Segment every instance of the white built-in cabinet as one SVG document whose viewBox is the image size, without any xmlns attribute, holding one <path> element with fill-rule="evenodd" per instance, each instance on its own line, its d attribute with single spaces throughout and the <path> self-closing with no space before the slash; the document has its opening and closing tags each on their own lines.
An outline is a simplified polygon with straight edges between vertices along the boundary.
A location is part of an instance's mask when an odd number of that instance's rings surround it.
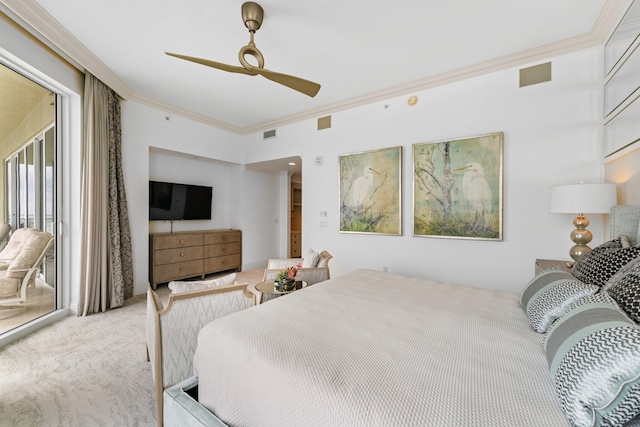
<svg viewBox="0 0 640 427">
<path fill-rule="evenodd" d="M 640 0 L 634 1 L 605 45 L 604 114 L 604 157 L 613 156 L 640 142 Z"/>
</svg>

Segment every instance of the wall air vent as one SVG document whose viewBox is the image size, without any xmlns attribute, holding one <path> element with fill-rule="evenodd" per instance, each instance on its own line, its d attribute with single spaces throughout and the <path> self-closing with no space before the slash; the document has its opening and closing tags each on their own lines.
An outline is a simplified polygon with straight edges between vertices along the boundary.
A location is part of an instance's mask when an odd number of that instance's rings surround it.
<svg viewBox="0 0 640 427">
<path fill-rule="evenodd" d="M 271 130 L 263 132 L 263 140 L 271 139 L 276 137 L 276 130 L 274 129 L 272 130 Z"/>
<path fill-rule="evenodd" d="M 545 63 L 526 68 L 520 69 L 520 87 L 523 87 L 540 83 L 544 82 L 551 81 L 551 62 Z"/>
<path fill-rule="evenodd" d="M 317 129 L 320 130 L 331 128 L 331 115 L 319 118 L 318 117 L 317 124 Z"/>
</svg>

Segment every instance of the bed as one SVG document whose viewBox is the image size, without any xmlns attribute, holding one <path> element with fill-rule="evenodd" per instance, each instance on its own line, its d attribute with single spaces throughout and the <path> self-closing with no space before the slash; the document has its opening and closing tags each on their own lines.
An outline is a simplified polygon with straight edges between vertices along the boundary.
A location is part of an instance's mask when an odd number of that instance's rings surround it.
<svg viewBox="0 0 640 427">
<path fill-rule="evenodd" d="M 553 283 L 552 292 L 534 290 L 537 297 L 444 283 L 368 270 L 358 270 L 210 323 L 202 329 L 198 342 L 197 371 L 198 402 L 190 402 L 187 411 L 205 416 L 204 425 L 253 426 L 477 426 L 499 425 L 520 426 L 617 425 L 615 420 L 635 418 L 640 408 L 640 329 L 619 308 L 607 305 L 592 284 L 579 285 L 582 293 L 558 312 L 557 307 L 544 313 L 542 325 L 531 320 L 541 309 L 530 310 L 527 298 L 539 302 L 540 295 L 558 294 L 559 282 L 575 293 L 571 280 L 551 281 L 559 271 L 545 271 L 532 280 L 525 289 L 544 285 L 544 279 Z M 571 313 L 581 310 L 606 310 L 616 318 L 607 320 L 609 328 L 595 331 L 592 335 L 618 329 L 632 332 L 625 348 L 612 354 L 599 354 L 599 348 L 585 350 L 618 366 L 618 352 L 626 356 L 624 376 L 617 371 L 602 379 L 612 369 L 596 366 L 596 397 L 607 404 L 596 410 L 583 403 L 572 406 L 566 402 L 593 386 L 580 384 L 581 378 L 569 378 L 568 387 L 558 386 L 559 378 L 584 370 L 565 354 L 576 347 L 564 348 L 571 339 L 584 343 L 584 324 L 575 332 L 576 322 Z M 612 237 L 623 231 L 637 241 L 640 211 L 626 208 L 612 213 Z M 602 397 L 602 383 L 616 390 L 612 399 Z M 176 415 L 175 408 L 168 413 L 184 425 L 195 425 Z M 533 325 L 551 331 L 546 334 L 535 331 Z M 640 261 L 634 271 L 640 279 Z"/>
</svg>

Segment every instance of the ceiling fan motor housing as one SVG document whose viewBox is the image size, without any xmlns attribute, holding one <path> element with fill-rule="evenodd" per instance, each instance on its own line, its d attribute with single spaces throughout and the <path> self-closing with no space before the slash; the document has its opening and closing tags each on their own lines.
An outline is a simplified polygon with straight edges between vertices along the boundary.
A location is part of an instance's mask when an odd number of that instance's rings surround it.
<svg viewBox="0 0 640 427">
<path fill-rule="evenodd" d="M 241 9 L 244 25 L 248 28 L 250 32 L 254 32 L 258 30 L 261 26 L 263 21 L 264 14 L 263 10 L 261 6 L 254 2 L 246 2 L 242 5 Z"/>
</svg>

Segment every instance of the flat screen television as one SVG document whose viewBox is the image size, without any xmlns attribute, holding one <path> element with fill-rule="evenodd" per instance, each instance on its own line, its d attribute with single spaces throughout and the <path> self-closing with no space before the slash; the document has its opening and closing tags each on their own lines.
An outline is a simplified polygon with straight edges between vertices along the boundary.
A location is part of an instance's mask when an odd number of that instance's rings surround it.
<svg viewBox="0 0 640 427">
<path fill-rule="evenodd" d="M 211 219 L 212 204 L 212 187 L 184 184 L 150 181 L 149 184 L 149 220 L 207 220 Z"/>
</svg>

